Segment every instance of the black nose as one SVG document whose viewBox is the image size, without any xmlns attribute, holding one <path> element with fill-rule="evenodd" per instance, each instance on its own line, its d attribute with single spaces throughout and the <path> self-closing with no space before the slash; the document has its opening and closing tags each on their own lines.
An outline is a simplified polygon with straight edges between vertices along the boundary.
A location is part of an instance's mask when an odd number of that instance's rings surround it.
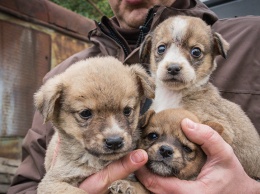
<svg viewBox="0 0 260 194">
<path fill-rule="evenodd" d="M 105 145 L 108 149 L 115 150 L 120 149 L 123 145 L 123 138 L 121 137 L 116 136 L 114 137 L 110 137 L 106 139 L 105 140 Z"/>
<path fill-rule="evenodd" d="M 173 149 L 171 147 L 163 145 L 163 146 L 160 147 L 159 151 L 162 157 L 165 158 L 169 158 L 173 156 Z"/>
<path fill-rule="evenodd" d="M 171 64 L 167 69 L 168 73 L 172 75 L 176 75 L 179 74 L 180 70 L 181 72 L 181 67 L 179 65 L 175 64 Z"/>
</svg>

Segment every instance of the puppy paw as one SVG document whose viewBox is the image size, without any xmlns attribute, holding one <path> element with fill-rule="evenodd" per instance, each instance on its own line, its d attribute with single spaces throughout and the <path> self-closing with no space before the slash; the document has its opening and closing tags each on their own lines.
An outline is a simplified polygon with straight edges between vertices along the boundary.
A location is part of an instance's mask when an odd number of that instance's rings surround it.
<svg viewBox="0 0 260 194">
<path fill-rule="evenodd" d="M 113 182 L 111 186 L 109 188 L 111 194 L 137 194 L 137 193 L 135 189 L 129 182 L 130 181 L 123 180 L 119 180 L 114 182 Z"/>
</svg>

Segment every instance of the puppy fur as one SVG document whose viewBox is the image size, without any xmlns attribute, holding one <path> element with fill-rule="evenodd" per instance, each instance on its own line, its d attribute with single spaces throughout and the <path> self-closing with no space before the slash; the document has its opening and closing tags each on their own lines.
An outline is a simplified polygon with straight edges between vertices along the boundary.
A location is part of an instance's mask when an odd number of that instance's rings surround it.
<svg viewBox="0 0 260 194">
<path fill-rule="evenodd" d="M 148 155 L 148 161 L 146 165 L 153 173 L 166 177 L 172 176 L 186 180 L 193 180 L 197 177 L 206 161 L 206 156 L 199 145 L 196 144 L 187 139 L 181 128 L 181 122 L 185 117 L 195 122 L 200 123 L 199 119 L 191 112 L 183 109 L 167 109 L 157 113 L 153 110 L 148 110 L 144 115 L 140 117 L 140 121 L 139 123 L 141 131 L 141 137 L 138 143 L 138 148 L 144 149 Z M 147 190 L 145 190 L 139 182 L 133 181 L 120 180 L 112 184 L 113 190 L 117 191 L 121 190 L 121 193 L 136 194 L 146 194 L 151 193 Z M 220 124 L 211 122 L 212 123 L 207 123 L 221 135 L 224 129 Z"/>
<path fill-rule="evenodd" d="M 130 66 L 123 65 L 120 61 L 112 57 L 89 58 L 88 59 L 75 63 L 64 72 L 47 81 L 39 90 L 35 95 L 35 103 L 36 107 L 42 114 L 46 122 L 50 120 L 55 129 L 55 133 L 47 149 L 45 161 L 46 174 L 38 187 L 37 193 L 86 193 L 82 190 L 77 188 L 84 179 L 94 173 L 102 169 L 112 161 L 120 158 L 135 148 L 139 137 L 139 131 L 137 128 L 141 101 L 145 98 L 153 98 L 155 86 L 153 81 L 143 68 L 137 64 Z"/>
<path fill-rule="evenodd" d="M 138 147 L 145 150 L 148 154 L 149 159 L 146 167 L 156 174 L 163 176 L 174 176 L 180 179 L 190 180 L 195 178 L 199 173 L 206 160 L 206 156 L 200 147 L 187 139 L 183 132 L 181 128 L 181 122 L 184 118 L 188 118 L 195 122 L 200 123 L 199 119 L 195 115 L 188 111 L 183 109 L 169 109 L 156 113 L 153 111 L 155 110 L 150 110 L 142 117 L 140 122 L 142 134 L 139 143 Z"/>
<path fill-rule="evenodd" d="M 221 97 L 217 88 L 209 82 L 210 76 L 216 67 L 215 56 L 220 55 L 226 58 L 229 45 L 220 34 L 213 32 L 201 19 L 187 16 L 178 16 L 169 18 L 160 24 L 152 33 L 148 35 L 141 46 L 140 53 L 141 60 L 147 57 L 150 57 L 151 72 L 156 84 L 155 98 L 151 108 L 158 112 L 171 108 L 180 108 L 188 110 L 196 115 L 201 122 L 213 122 L 221 124 L 224 129 L 222 136 L 232 147 L 236 155 L 247 173 L 252 177 L 260 177 L 260 157 L 259 153 L 260 147 L 260 139 L 258 134 L 252 123 L 239 106 Z"/>
</svg>

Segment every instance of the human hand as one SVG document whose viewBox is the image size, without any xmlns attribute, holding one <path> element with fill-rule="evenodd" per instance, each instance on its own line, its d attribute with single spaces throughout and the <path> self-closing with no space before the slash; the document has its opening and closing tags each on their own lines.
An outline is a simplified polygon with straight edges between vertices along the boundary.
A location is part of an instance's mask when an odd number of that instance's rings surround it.
<svg viewBox="0 0 260 194">
<path fill-rule="evenodd" d="M 260 193 L 260 183 L 250 178 L 245 172 L 242 166 L 235 155 L 230 145 L 226 143 L 218 133 L 206 125 L 195 123 L 188 119 L 184 119 L 181 124 L 184 132 L 189 139 L 193 142 L 199 144 L 207 156 L 207 160 L 196 180 L 194 181 L 181 180 L 174 177 L 161 177 L 150 172 L 147 168 L 143 167 L 135 173 L 137 177 L 142 184 L 153 193 L 161 193 L 159 194 L 174 193 L 182 194 L 191 193 L 197 193 L 201 194 L 205 193 L 216 194 L 223 193 L 221 194 L 240 193 Z"/>
<path fill-rule="evenodd" d="M 119 160 L 114 162 L 110 164 L 104 169 L 92 175 L 86 179 L 80 184 L 79 188 L 83 189 L 84 190 L 89 194 L 94 194 L 98 193 L 100 194 L 104 193 L 108 193 L 108 188 L 114 181 L 125 178 L 130 174 L 132 173 L 141 167 L 147 162 L 148 158 L 147 153 L 143 150 L 135 150 Z"/>
</svg>

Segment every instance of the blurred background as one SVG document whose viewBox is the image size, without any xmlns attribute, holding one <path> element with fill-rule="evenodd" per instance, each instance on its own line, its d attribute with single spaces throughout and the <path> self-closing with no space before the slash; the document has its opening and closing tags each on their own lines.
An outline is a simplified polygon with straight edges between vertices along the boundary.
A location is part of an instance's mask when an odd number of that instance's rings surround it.
<svg viewBox="0 0 260 194">
<path fill-rule="evenodd" d="M 27 131 L 30 127 L 34 111 L 33 100 L 33 95 L 42 83 L 43 76 L 52 68 L 73 54 L 92 45 L 87 38 L 88 32 L 94 28 L 93 20 L 99 21 L 102 15 L 112 16 L 113 14 L 106 0 L 20 0 L 0 0 L 0 193 L 5 193 L 20 162 L 21 156 L 21 145 L 24 137 Z M 260 0 L 202 0 L 205 4 L 217 14 L 219 18 L 236 17 L 248 15 L 260 15 Z"/>
<path fill-rule="evenodd" d="M 226 18 L 242 16 L 251 15 L 260 15 L 260 1 L 258 0 L 200 0 L 204 3 L 213 11 L 217 14 L 219 18 Z"/>
</svg>

